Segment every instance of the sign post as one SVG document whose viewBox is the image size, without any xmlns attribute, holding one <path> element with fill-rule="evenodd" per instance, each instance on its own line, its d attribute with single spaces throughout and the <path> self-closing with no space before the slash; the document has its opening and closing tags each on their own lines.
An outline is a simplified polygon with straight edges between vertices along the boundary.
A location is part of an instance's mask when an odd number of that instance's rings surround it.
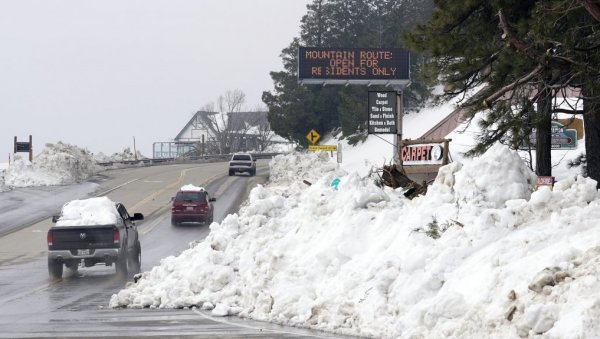
<svg viewBox="0 0 600 339">
<path fill-rule="evenodd" d="M 543 186 L 549 187 L 552 191 L 555 182 L 555 178 L 552 176 L 538 176 L 537 178 L 537 182 L 536 189 L 537 189 Z"/>
<path fill-rule="evenodd" d="M 17 140 L 17 136 L 14 137 L 14 152 L 15 154 L 19 152 L 28 152 L 29 154 L 29 160 L 31 163 L 32 159 L 32 137 L 33 136 L 29 135 L 29 142 L 18 142 Z"/>
<path fill-rule="evenodd" d="M 392 91 L 368 91 L 368 134 L 397 134 L 397 101 L 398 99 L 396 93 Z"/>
<path fill-rule="evenodd" d="M 313 129 L 306 135 L 307 140 L 313 145 L 320 139 L 320 135 Z"/>
<path fill-rule="evenodd" d="M 561 123 L 557 121 L 551 121 L 551 150 L 563 150 L 576 149 L 578 137 L 576 129 L 568 129 Z M 519 148 L 525 150 L 530 148 L 535 149 L 536 145 L 536 135 L 537 131 L 534 130 L 528 137 L 529 144 L 522 143 Z"/>
<path fill-rule="evenodd" d="M 298 54 L 298 82 L 302 85 L 351 85 L 384 86 L 392 88 L 396 91 L 379 91 L 369 92 L 368 116 L 368 134 L 394 134 L 393 157 L 398 162 L 399 144 L 402 139 L 403 88 L 410 83 L 410 53 L 405 49 L 400 47 L 390 48 L 348 48 L 326 47 L 299 47 Z M 307 135 L 308 140 L 313 144 L 317 141 Z"/>
<path fill-rule="evenodd" d="M 397 90 L 397 121 L 398 119 L 397 126 L 398 124 L 394 145 L 394 156 L 399 156 L 400 143 L 402 139 L 403 133 L 402 135 L 403 121 L 403 94 L 402 90 Z M 399 158 L 395 158 L 397 164 L 400 160 Z"/>
</svg>

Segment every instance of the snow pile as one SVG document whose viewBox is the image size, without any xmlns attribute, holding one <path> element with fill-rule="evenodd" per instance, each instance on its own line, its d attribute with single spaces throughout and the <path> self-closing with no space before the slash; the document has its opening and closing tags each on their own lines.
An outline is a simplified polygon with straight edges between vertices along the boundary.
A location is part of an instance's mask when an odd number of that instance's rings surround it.
<svg viewBox="0 0 600 339">
<path fill-rule="evenodd" d="M 551 338 L 600 337 L 600 293 L 600 246 L 600 197 L 594 181 L 580 177 L 559 181 L 553 191 L 542 189 L 531 193 L 532 174 L 516 155 L 504 146 L 496 145 L 483 156 L 465 164 L 456 162 L 444 167 L 426 195 L 409 201 L 398 191 L 378 187 L 369 179 L 346 173 L 328 160 L 328 154 L 289 155 L 276 157 L 271 163 L 271 183 L 253 189 L 245 206 L 219 224 L 214 222 L 206 239 L 176 257 L 168 257 L 134 283 L 111 297 L 110 306 L 175 308 L 196 306 L 209 310 L 215 315 L 234 315 L 361 336 L 415 338 L 513 338 L 543 334 Z M 340 179 L 336 188 L 331 182 Z"/>
<path fill-rule="evenodd" d="M 0 192 L 6 191 L 10 189 L 5 185 L 5 181 L 4 176 L 5 178 L 5 171 L 7 167 L 8 169 L 9 164 L 7 163 L 0 163 Z"/>
<path fill-rule="evenodd" d="M 15 155 L 14 160 L 4 173 L 4 177 L 5 185 L 11 187 L 21 187 L 40 186 L 63 185 L 80 182 L 88 178 L 99 170 L 91 154 L 88 150 L 60 142 L 53 144 L 46 144 L 45 149 L 30 162 L 19 155 Z"/>
<path fill-rule="evenodd" d="M 94 225 L 114 225 L 121 219 L 113 201 L 106 197 L 96 197 L 87 199 L 70 201 L 63 206 L 61 211 L 61 215 L 56 224 L 56 226 L 71 226 Z"/>
<path fill-rule="evenodd" d="M 139 150 L 134 154 L 128 146 L 122 152 L 118 153 L 114 153 L 110 156 L 103 154 L 105 153 L 100 152 L 94 156 L 96 161 L 101 163 L 106 162 L 110 162 L 131 161 L 145 159 L 148 157 L 143 156 Z"/>
</svg>

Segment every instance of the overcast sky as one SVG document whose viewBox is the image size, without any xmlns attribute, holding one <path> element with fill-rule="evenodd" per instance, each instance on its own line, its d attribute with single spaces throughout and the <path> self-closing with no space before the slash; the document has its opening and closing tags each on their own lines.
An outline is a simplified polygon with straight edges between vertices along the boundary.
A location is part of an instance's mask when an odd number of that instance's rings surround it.
<svg viewBox="0 0 600 339">
<path fill-rule="evenodd" d="M 21 141 L 27 141 L 29 134 L 33 135 L 34 155 L 42 150 L 45 143 L 61 141 L 86 148 L 95 153 L 102 152 L 109 154 L 132 146 L 135 135 L 137 148 L 146 156 L 151 156 L 152 142 L 172 140 L 196 110 L 230 90 L 239 89 L 247 95 L 246 108 L 252 109 L 262 104 L 261 93 L 274 87 L 268 72 L 283 69 L 279 54 L 299 33 L 300 21 L 310 0 L 50 0 L 0 0 L 0 162 L 6 162 L 12 150 L 14 135 Z"/>
</svg>

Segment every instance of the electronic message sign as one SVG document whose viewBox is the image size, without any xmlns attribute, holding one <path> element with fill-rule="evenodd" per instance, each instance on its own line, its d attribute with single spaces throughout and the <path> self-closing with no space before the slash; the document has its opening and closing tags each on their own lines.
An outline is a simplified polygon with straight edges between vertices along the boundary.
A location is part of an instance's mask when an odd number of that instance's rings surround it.
<svg viewBox="0 0 600 339">
<path fill-rule="evenodd" d="M 299 58 L 298 79 L 301 84 L 354 84 L 377 85 L 403 85 L 409 82 L 409 52 L 402 48 L 333 48 L 299 47 Z"/>
<path fill-rule="evenodd" d="M 368 91 L 368 134 L 397 134 L 397 93 L 390 91 Z"/>
</svg>

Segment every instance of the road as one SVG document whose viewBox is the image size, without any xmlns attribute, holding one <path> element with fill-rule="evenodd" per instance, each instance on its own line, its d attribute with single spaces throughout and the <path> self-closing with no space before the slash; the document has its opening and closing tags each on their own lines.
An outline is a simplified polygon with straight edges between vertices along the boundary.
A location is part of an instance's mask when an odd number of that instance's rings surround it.
<svg viewBox="0 0 600 339">
<path fill-rule="evenodd" d="M 53 280 L 48 277 L 46 257 L 46 233 L 52 224 L 49 217 L 28 226 L 17 225 L 0 237 L 0 338 L 60 337 L 65 338 L 97 337 L 226 338 L 340 338 L 344 337 L 316 331 L 282 326 L 232 317 L 212 317 L 209 312 L 190 309 L 112 309 L 107 307 L 111 295 L 123 288 L 132 278 L 118 278 L 113 267 L 99 266 L 71 271 L 66 269 L 62 279 Z M 216 198 L 214 220 L 219 223 L 227 214 L 235 212 L 252 186 L 267 181 L 267 160 L 259 160 L 257 176 L 252 177 L 245 175 L 227 176 L 227 163 L 215 163 L 157 166 L 107 171 L 93 179 L 97 189 L 90 196 L 106 196 L 125 205 L 130 213 L 142 212 L 146 220 L 137 223 L 142 246 L 142 271 L 146 271 L 159 264 L 161 259 L 179 253 L 188 248 L 191 241 L 203 239 L 209 232 L 208 225 L 197 224 L 174 227 L 170 223 L 170 199 L 179 187 L 189 183 L 204 187 Z M 53 200 L 51 204 L 62 206 L 61 195 L 46 197 Z M 14 207 L 23 215 L 23 208 L 35 210 L 35 206 L 22 204 Z M 34 219 L 41 219 L 37 214 Z"/>
</svg>

